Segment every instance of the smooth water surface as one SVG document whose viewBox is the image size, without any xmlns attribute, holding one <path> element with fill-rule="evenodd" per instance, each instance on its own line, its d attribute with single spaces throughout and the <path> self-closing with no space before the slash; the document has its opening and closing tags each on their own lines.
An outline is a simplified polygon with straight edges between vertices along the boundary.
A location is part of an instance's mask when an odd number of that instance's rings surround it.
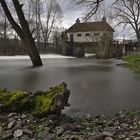
<svg viewBox="0 0 140 140">
<path fill-rule="evenodd" d="M 42 56 L 44 66 L 37 68 L 33 68 L 31 63 L 28 57 L 23 56 L 13 57 L 0 57 L 0 87 L 7 88 L 10 90 L 22 89 L 23 90 L 46 90 L 50 87 L 64 81 L 68 84 L 68 87 L 71 91 L 70 101 L 71 106 L 65 111 L 69 114 L 74 115 L 84 114 L 82 115 L 91 114 L 99 114 L 119 111 L 121 109 L 135 109 L 140 107 L 140 81 L 136 80 L 133 73 L 129 70 L 120 66 L 115 65 L 121 62 L 121 60 L 115 60 L 113 59 L 109 60 L 83 59 L 68 57 L 64 57 L 57 55 L 50 55 L 46 56 Z"/>
</svg>

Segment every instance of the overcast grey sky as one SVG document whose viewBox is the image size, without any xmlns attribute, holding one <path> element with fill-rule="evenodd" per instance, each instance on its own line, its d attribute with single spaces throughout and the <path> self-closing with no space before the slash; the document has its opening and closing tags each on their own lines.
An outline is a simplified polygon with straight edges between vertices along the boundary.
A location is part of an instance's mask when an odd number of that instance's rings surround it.
<svg viewBox="0 0 140 140">
<path fill-rule="evenodd" d="M 58 0 L 60 1 L 60 5 L 61 5 L 64 17 L 63 20 L 63 24 L 65 28 L 69 28 L 69 26 L 70 26 L 74 23 L 76 19 L 82 17 L 84 9 L 83 11 L 82 8 L 78 6 L 76 6 L 73 4 L 68 0 Z"/>
</svg>

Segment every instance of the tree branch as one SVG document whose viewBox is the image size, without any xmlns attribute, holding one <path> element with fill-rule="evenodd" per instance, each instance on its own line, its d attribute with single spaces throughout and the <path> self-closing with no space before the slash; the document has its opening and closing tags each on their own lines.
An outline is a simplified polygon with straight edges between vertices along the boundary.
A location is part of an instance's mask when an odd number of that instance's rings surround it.
<svg viewBox="0 0 140 140">
<path fill-rule="evenodd" d="M 12 28 L 16 31 L 20 38 L 24 38 L 23 32 L 20 26 L 16 23 L 9 10 L 5 1 L 6 0 L 0 0 L 1 5 L 8 20 L 12 26 Z"/>
</svg>

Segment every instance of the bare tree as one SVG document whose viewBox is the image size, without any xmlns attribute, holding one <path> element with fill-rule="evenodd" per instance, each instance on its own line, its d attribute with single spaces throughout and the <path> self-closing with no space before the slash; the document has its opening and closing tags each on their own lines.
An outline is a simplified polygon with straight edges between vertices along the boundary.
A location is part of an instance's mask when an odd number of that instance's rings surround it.
<svg viewBox="0 0 140 140">
<path fill-rule="evenodd" d="M 83 19 L 83 21 L 85 21 L 92 17 L 97 11 L 100 6 L 100 4 L 105 0 L 73 0 L 75 4 L 76 3 L 78 5 L 82 5 L 86 7 L 88 10 L 88 11 Z"/>
<path fill-rule="evenodd" d="M 26 20 L 23 12 L 22 9 L 23 4 L 20 4 L 18 0 L 12 0 L 14 8 L 15 8 L 16 13 L 19 20 L 19 24 L 17 23 L 13 17 L 5 0 L 0 0 L 0 3 L 7 18 L 10 23 L 20 38 L 22 42 L 23 46 L 23 48 L 25 51 L 29 56 L 33 64 L 33 66 L 42 66 L 42 62 L 36 47 L 35 48 L 35 43 L 31 33 L 29 27 L 27 20 Z"/>
<path fill-rule="evenodd" d="M 40 18 L 41 27 L 42 39 L 44 43 L 44 52 L 45 50 L 48 42 L 52 33 L 56 27 L 57 26 L 61 23 L 63 14 L 62 15 L 62 11 L 57 1 L 55 0 L 48 0 L 47 2 L 46 0 L 46 4 L 44 1 L 44 8 L 43 17 L 45 18 L 44 22 L 43 19 Z"/>
<path fill-rule="evenodd" d="M 134 31 L 136 35 L 138 41 L 140 41 L 140 35 L 139 31 L 140 21 L 140 1 L 138 0 L 116 0 L 114 4 L 113 3 L 114 13 L 114 18 L 116 18 L 118 22 L 117 26 L 118 25 L 123 25 L 124 27 L 124 28 L 128 26 L 132 27 L 132 28 Z"/>
<path fill-rule="evenodd" d="M 42 0 L 29 0 L 32 5 L 33 6 L 28 8 L 32 8 L 32 22 L 34 19 L 34 29 L 33 27 L 34 33 L 34 38 L 36 39 L 38 50 L 40 48 L 41 34 L 41 23 L 40 22 L 41 16 L 43 12 L 43 2 L 46 2 Z"/>
<path fill-rule="evenodd" d="M 8 23 L 6 17 L 5 18 L 4 14 L 2 10 L 0 10 L 0 17 L 1 15 L 0 24 L 0 29 L 1 33 L 0 31 L 0 37 L 4 39 L 8 38 L 7 37 L 7 35 Z"/>
<path fill-rule="evenodd" d="M 46 50 L 47 44 L 52 36 L 52 34 L 54 30 L 55 27 L 59 25 L 60 27 L 62 19 L 63 16 L 61 8 L 57 0 L 30 0 L 26 1 L 26 3 L 27 6 L 23 8 L 26 8 L 26 16 L 29 22 L 30 28 L 33 33 L 33 36 L 36 42 L 37 42 L 38 50 L 41 46 L 40 47 L 40 42 L 43 42 L 44 44 L 44 51 Z"/>
</svg>

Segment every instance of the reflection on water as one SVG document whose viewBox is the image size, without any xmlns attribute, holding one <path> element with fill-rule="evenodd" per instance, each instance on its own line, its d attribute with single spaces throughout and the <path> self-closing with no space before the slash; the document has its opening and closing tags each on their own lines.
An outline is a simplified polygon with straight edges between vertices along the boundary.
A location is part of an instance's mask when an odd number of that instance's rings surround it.
<svg viewBox="0 0 140 140">
<path fill-rule="evenodd" d="M 65 111 L 72 115 L 81 114 L 85 114 L 89 113 L 93 114 L 97 113 L 101 114 L 110 112 L 117 111 L 123 108 L 132 109 L 136 108 L 140 106 L 140 101 L 139 103 L 140 95 L 139 93 L 140 89 L 140 82 L 134 79 L 134 75 L 126 68 L 116 66 L 116 64 L 122 62 L 119 60 L 107 60 L 85 59 L 72 58 L 57 56 L 55 59 L 55 56 L 48 58 L 44 56 L 43 60 L 44 66 L 37 68 L 32 68 L 31 63 L 29 59 L 23 57 L 22 59 L 18 57 L 8 57 L 8 59 L 0 58 L 0 87 L 6 87 L 10 90 L 22 89 L 23 90 L 47 90 L 49 87 L 64 81 L 68 84 L 69 89 L 71 90 L 71 94 L 70 99 L 71 107 Z"/>
</svg>

